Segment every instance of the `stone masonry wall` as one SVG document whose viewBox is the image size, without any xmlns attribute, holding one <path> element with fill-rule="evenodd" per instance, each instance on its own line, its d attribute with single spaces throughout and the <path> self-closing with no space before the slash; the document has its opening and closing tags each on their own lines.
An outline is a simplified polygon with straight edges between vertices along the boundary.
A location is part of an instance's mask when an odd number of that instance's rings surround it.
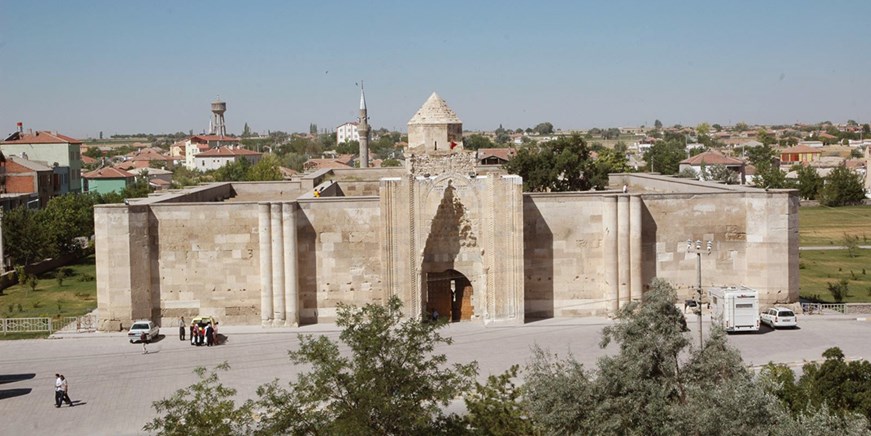
<svg viewBox="0 0 871 436">
<path fill-rule="evenodd" d="M 171 325 L 180 315 L 188 319 L 196 315 L 212 315 L 229 324 L 258 324 L 260 317 L 260 283 L 257 203 L 223 203 L 198 204 L 151 205 L 149 225 L 153 251 L 151 258 L 152 267 L 151 286 L 160 303 L 157 317 L 163 326 Z"/>
<path fill-rule="evenodd" d="M 361 306 L 367 303 L 382 303 L 383 291 L 381 278 L 380 239 L 381 230 L 379 201 L 378 197 L 347 197 L 323 198 L 299 201 L 300 211 L 297 218 L 300 308 L 300 322 L 307 323 L 330 321 L 335 318 L 337 304 L 341 302 Z"/>
<path fill-rule="evenodd" d="M 607 298 L 601 291 L 603 277 L 602 216 L 602 202 L 599 194 L 577 193 L 558 193 L 534 194 L 526 193 L 524 197 L 525 308 L 527 317 L 533 318 L 546 317 L 604 315 L 608 312 Z"/>
</svg>

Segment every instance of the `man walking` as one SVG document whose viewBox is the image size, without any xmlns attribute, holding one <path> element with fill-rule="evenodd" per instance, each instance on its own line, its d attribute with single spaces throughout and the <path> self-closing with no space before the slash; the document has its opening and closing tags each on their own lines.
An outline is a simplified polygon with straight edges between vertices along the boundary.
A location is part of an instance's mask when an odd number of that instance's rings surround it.
<svg viewBox="0 0 871 436">
<path fill-rule="evenodd" d="M 66 402 L 70 407 L 73 407 L 74 405 L 71 400 L 68 394 L 68 384 L 66 380 L 64 375 L 60 375 L 62 392 L 62 400 Z"/>
<path fill-rule="evenodd" d="M 147 333 L 143 331 L 140 336 L 140 342 L 142 343 L 143 347 L 143 354 L 148 354 L 147 345 L 148 341 L 148 337 Z"/>
<path fill-rule="evenodd" d="M 56 408 L 60 408 L 62 403 L 63 397 L 62 381 L 60 374 L 56 373 L 55 390 L 55 402 Z"/>
<path fill-rule="evenodd" d="M 184 317 L 180 317 L 179 326 L 179 335 L 180 341 L 184 341 L 185 339 L 185 324 Z"/>
</svg>

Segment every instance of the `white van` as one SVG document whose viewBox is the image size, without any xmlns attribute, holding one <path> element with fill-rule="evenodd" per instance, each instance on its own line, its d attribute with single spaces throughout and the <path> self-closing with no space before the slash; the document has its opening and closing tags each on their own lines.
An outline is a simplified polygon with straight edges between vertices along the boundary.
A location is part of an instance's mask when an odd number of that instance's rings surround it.
<svg viewBox="0 0 871 436">
<path fill-rule="evenodd" d="M 712 322 L 721 324 L 727 332 L 758 331 L 760 326 L 758 291 L 742 286 L 740 287 L 717 287 L 709 288 L 708 292 L 711 309 Z"/>
</svg>

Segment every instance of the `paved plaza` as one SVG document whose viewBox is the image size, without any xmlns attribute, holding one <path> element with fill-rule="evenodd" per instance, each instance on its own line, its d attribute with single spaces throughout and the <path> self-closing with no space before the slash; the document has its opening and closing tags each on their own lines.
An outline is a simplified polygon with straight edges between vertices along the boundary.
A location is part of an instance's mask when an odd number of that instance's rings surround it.
<svg viewBox="0 0 871 436">
<path fill-rule="evenodd" d="M 297 333 L 324 334 L 336 339 L 339 330 L 330 323 L 298 328 L 262 329 L 258 327 L 221 326 L 228 339 L 224 345 L 213 347 L 193 347 L 187 342 L 179 341 L 175 327 L 162 329 L 163 338 L 149 345 L 150 354 L 143 354 L 141 345 L 128 343 L 124 333 L 98 333 L 66 334 L 59 338 L 40 340 L 0 341 L 0 435 L 34 434 L 107 435 L 141 434 L 143 425 L 155 416 L 151 403 L 197 381 L 192 371 L 197 366 L 212 367 L 226 360 L 232 369 L 220 376 L 225 384 L 239 390 L 239 399 L 254 398 L 256 386 L 278 378 L 288 382 L 303 368 L 293 367 L 286 352 L 298 346 Z M 599 356 L 615 350 L 614 345 L 603 351 L 598 345 L 602 328 L 612 322 L 603 318 L 560 318 L 528 323 L 519 327 L 486 328 L 474 323 L 452 324 L 443 331 L 455 341 L 453 345 L 439 348 L 454 362 L 478 361 L 481 377 L 506 370 L 513 364 L 526 362 L 530 355 L 530 346 L 536 344 L 561 354 L 571 352 L 588 367 L 592 367 Z M 733 335 L 728 338 L 742 353 L 747 364 L 757 365 L 772 361 L 798 365 L 805 360 L 820 360 L 822 351 L 831 346 L 840 346 L 848 358 L 871 358 L 871 323 L 846 316 L 822 315 L 799 317 L 800 329 L 772 331 L 764 326 L 760 333 Z M 77 407 L 54 408 L 54 373 L 64 373 L 70 384 L 70 395 Z M 690 336 L 697 341 L 696 318 L 689 315 Z"/>
</svg>

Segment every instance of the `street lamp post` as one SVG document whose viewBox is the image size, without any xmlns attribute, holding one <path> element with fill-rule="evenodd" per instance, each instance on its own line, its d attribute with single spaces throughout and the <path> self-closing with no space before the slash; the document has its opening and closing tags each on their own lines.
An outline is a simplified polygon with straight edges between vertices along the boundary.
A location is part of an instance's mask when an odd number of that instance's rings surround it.
<svg viewBox="0 0 871 436">
<path fill-rule="evenodd" d="M 712 248 L 712 241 L 708 240 L 706 244 L 706 249 L 702 249 L 702 241 L 697 239 L 694 243 L 691 239 L 687 241 L 687 253 L 695 253 L 697 256 L 697 289 L 696 289 L 698 296 L 698 328 L 699 332 L 700 350 L 703 346 L 702 317 L 702 293 L 701 270 L 701 255 L 704 253 L 710 255 Z"/>
</svg>

